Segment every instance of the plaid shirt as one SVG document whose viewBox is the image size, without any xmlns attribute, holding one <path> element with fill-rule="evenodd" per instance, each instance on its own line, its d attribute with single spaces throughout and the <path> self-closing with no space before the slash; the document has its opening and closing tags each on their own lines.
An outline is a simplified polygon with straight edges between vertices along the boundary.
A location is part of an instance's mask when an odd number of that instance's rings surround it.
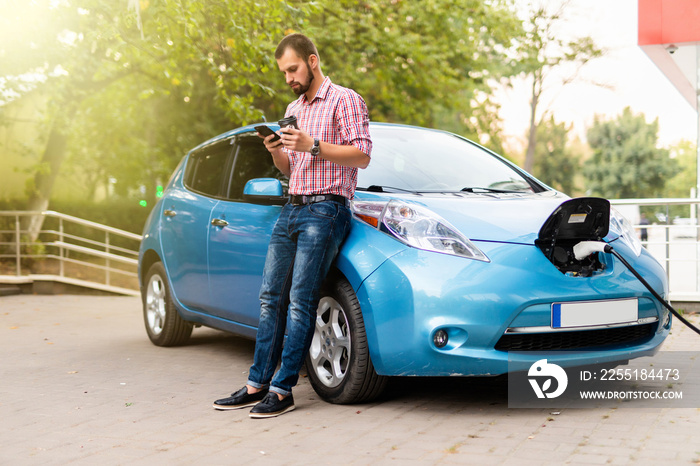
<svg viewBox="0 0 700 466">
<path fill-rule="evenodd" d="M 369 132 L 369 120 L 367 107 L 361 96 L 354 91 L 334 84 L 326 77 L 313 100 L 309 103 L 305 95 L 301 95 L 297 100 L 289 104 L 285 116 L 295 115 L 300 129 L 306 132 L 313 137 L 325 142 L 338 145 L 353 145 L 370 157 L 372 144 Z M 285 149 L 289 157 L 291 172 L 289 187 L 290 194 L 299 195 L 326 194 L 337 194 L 349 199 L 353 198 L 357 181 L 357 168 L 347 167 L 313 156 L 308 152 L 298 152 Z"/>
</svg>

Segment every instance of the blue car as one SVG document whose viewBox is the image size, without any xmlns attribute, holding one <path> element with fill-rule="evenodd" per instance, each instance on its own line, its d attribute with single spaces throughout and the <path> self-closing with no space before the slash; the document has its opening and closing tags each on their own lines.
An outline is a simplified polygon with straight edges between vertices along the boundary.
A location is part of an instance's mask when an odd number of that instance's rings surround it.
<svg viewBox="0 0 700 466">
<path fill-rule="evenodd" d="M 359 172 L 352 227 L 329 276 L 319 304 L 315 335 L 305 363 L 311 385 L 322 398 L 333 403 L 358 403 L 376 398 L 392 376 L 492 376 L 508 373 L 509 356 L 533 361 L 552 351 L 551 361 L 570 367 L 592 364 L 619 365 L 637 357 L 654 355 L 670 331 L 671 317 L 664 307 L 612 255 L 597 251 L 578 258 L 573 248 L 585 241 L 606 241 L 625 257 L 662 297 L 668 294 L 667 278 L 660 264 L 642 247 L 629 223 L 600 198 L 570 198 L 552 189 L 503 158 L 462 137 L 442 131 L 400 125 L 372 123 L 371 132 L 374 145 L 370 167 Z M 159 347 L 186 344 L 194 326 L 204 325 L 254 339 L 260 311 L 258 295 L 266 252 L 272 228 L 287 198 L 287 179 L 280 173 L 251 125 L 224 133 L 194 148 L 184 157 L 146 223 L 140 253 L 139 268 L 145 325 L 150 340 Z"/>
</svg>

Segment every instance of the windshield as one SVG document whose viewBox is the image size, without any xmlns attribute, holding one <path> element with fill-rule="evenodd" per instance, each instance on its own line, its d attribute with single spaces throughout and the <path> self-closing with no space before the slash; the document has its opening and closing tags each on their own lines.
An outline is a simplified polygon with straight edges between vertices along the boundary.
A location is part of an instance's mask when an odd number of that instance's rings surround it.
<svg viewBox="0 0 700 466">
<path fill-rule="evenodd" d="M 413 128 L 371 126 L 373 146 L 371 161 L 368 168 L 358 172 L 358 190 L 404 190 L 418 192 L 529 192 L 545 190 L 545 188 L 528 181 L 525 177 L 502 160 L 480 147 L 449 133 Z"/>
</svg>

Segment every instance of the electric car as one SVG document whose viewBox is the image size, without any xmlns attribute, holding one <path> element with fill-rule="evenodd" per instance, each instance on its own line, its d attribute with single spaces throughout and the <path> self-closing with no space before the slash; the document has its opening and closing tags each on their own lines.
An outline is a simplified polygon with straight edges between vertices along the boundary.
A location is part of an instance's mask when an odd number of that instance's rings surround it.
<svg viewBox="0 0 700 466">
<path fill-rule="evenodd" d="M 318 306 L 315 334 L 305 363 L 311 385 L 323 399 L 337 404 L 370 401 L 382 392 L 390 376 L 493 376 L 508 373 L 509 356 L 534 362 L 550 351 L 556 364 L 572 367 L 588 364 L 623 364 L 632 358 L 654 355 L 668 334 L 672 319 L 663 306 L 610 253 L 592 251 L 581 257 L 573 249 L 582 242 L 609 242 L 665 298 L 669 291 L 663 268 L 641 245 L 631 225 L 600 198 L 571 198 L 552 189 L 505 159 L 460 136 L 442 131 L 401 125 L 371 123 L 373 149 L 370 166 L 359 172 L 351 230 L 329 275 Z M 258 293 L 271 230 L 287 197 L 287 179 L 279 172 L 252 125 L 221 134 L 191 150 L 182 160 L 146 223 L 138 261 L 146 332 L 154 345 L 167 346 L 186 344 L 194 326 L 209 326 L 254 339 L 260 308 Z"/>
</svg>

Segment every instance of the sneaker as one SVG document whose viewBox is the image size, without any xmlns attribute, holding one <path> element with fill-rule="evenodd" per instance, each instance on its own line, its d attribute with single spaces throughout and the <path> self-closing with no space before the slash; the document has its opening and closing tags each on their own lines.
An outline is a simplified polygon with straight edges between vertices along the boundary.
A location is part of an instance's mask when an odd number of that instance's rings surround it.
<svg viewBox="0 0 700 466">
<path fill-rule="evenodd" d="M 239 409 L 256 405 L 259 402 L 264 399 L 268 392 L 267 388 L 261 390 L 253 394 L 249 394 L 245 385 L 244 387 L 227 398 L 219 399 L 214 402 L 213 407 L 218 410 L 228 410 Z"/>
<path fill-rule="evenodd" d="M 276 392 L 269 392 L 265 398 L 259 403 L 254 406 L 249 415 L 252 418 L 265 418 L 278 416 L 287 412 L 294 410 L 295 408 L 293 397 L 291 394 L 280 400 Z"/>
</svg>

